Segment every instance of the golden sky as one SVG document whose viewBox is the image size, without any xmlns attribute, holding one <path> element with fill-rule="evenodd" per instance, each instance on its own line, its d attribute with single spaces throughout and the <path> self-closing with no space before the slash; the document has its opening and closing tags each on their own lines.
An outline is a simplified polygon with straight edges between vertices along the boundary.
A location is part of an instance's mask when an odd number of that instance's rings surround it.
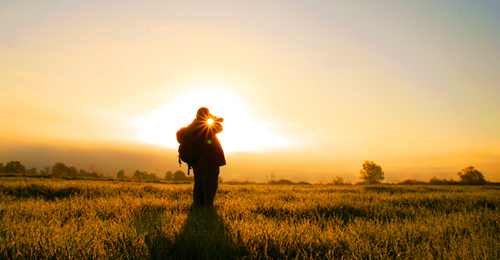
<svg viewBox="0 0 500 260">
<path fill-rule="evenodd" d="M 19 160 L 28 167 L 42 167 L 60 161 L 83 169 L 95 163 L 106 173 L 113 175 L 123 167 L 130 176 L 135 169 L 157 172 L 161 176 L 168 170 L 177 171 L 175 132 L 194 118 L 197 108 L 205 105 L 214 114 L 225 118 L 224 132 L 219 135 L 229 164 L 220 170 L 224 179 L 264 181 L 269 174 L 294 180 L 329 181 L 337 175 L 352 182 L 358 181 L 361 164 L 366 160 L 373 160 L 383 167 L 388 182 L 412 178 L 426 181 L 433 176 L 457 179 L 456 173 L 470 164 L 482 171 L 487 180 L 500 181 L 500 17 L 498 1 L 405 2 L 338 1 L 1 1 L 0 11 L 0 162 Z"/>
</svg>

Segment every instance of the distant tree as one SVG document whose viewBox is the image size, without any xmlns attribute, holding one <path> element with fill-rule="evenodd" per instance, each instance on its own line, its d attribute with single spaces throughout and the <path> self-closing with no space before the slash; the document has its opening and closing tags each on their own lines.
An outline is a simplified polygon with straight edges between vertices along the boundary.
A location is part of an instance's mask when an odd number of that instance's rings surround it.
<svg viewBox="0 0 500 260">
<path fill-rule="evenodd" d="M 187 177 L 186 178 L 186 174 L 183 171 L 179 170 L 177 170 L 173 175 L 173 179 L 176 181 L 185 181 Z"/>
<path fill-rule="evenodd" d="M 148 180 L 156 180 L 158 179 L 155 173 L 151 173 L 150 175 L 147 171 L 141 172 L 143 171 L 136 170 L 133 175 L 133 179 Z"/>
<path fill-rule="evenodd" d="M 173 179 L 173 173 L 171 171 L 167 171 L 165 174 L 165 180 L 170 181 Z"/>
<path fill-rule="evenodd" d="M 26 173 L 26 167 L 23 165 L 18 161 L 12 161 L 7 163 L 4 169 L 5 173 Z"/>
<path fill-rule="evenodd" d="M 35 175 L 38 174 L 37 168 L 35 167 L 30 168 L 32 169 L 27 170 L 27 173 Z"/>
<path fill-rule="evenodd" d="M 438 185 L 444 184 L 446 180 L 445 179 L 441 180 L 439 179 L 435 176 L 433 176 L 428 182 L 429 184 Z"/>
<path fill-rule="evenodd" d="M 376 184 L 385 179 L 384 174 L 384 173 L 381 166 L 372 161 L 370 161 L 366 160 L 362 165 L 362 169 L 360 171 L 360 178 L 364 180 L 367 184 Z"/>
<path fill-rule="evenodd" d="M 122 168 L 121 170 L 117 172 L 117 177 L 118 179 L 122 179 L 125 178 L 125 172 Z"/>
<path fill-rule="evenodd" d="M 223 183 L 223 180 L 221 176 L 218 176 L 218 182 L 219 184 Z"/>
<path fill-rule="evenodd" d="M 66 172 L 67 172 L 67 176 L 77 176 L 78 172 L 77 168 L 73 167 L 69 167 Z"/>
<path fill-rule="evenodd" d="M 340 185 L 344 184 L 343 178 L 339 176 L 335 176 L 337 177 L 333 179 L 333 184 L 336 185 Z"/>
<path fill-rule="evenodd" d="M 485 183 L 487 182 L 484 177 L 483 174 L 472 166 L 470 166 L 463 169 L 459 172 L 457 174 L 460 178 L 462 183 Z"/>
<path fill-rule="evenodd" d="M 133 179 L 144 179 L 144 175 L 148 173 L 146 172 L 142 172 L 138 170 L 136 170 L 133 175 Z"/>
<path fill-rule="evenodd" d="M 88 175 L 92 177 L 99 177 L 100 169 L 94 164 L 93 164 L 89 166 L 89 170 L 87 172 Z"/>
<path fill-rule="evenodd" d="M 52 173 L 54 177 L 57 177 L 66 176 L 69 168 L 63 163 L 61 162 L 56 162 L 52 168 Z"/>
<path fill-rule="evenodd" d="M 0 163 L 0 173 L 5 173 L 5 168 L 3 164 L 4 163 Z"/>
</svg>

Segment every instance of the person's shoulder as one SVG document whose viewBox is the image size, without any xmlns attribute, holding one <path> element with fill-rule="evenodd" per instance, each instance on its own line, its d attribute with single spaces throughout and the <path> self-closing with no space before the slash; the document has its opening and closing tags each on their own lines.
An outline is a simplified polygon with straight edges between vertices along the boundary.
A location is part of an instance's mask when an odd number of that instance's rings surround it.
<svg viewBox="0 0 500 260">
<path fill-rule="evenodd" d="M 204 129 L 204 127 L 203 127 L 206 122 L 200 119 L 196 118 L 192 121 L 193 122 L 186 127 L 191 131 L 196 132 L 203 131 Z"/>
</svg>

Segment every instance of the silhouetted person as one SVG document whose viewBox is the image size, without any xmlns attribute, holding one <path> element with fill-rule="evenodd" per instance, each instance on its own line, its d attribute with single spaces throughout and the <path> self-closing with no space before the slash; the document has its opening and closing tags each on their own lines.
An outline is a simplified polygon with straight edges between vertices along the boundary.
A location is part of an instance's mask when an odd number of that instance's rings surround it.
<svg viewBox="0 0 500 260">
<path fill-rule="evenodd" d="M 218 178 L 220 171 L 220 166 L 227 165 L 222 147 L 216 135 L 223 131 L 222 123 L 224 118 L 218 118 L 209 113 L 209 109 L 205 107 L 201 107 L 197 112 L 196 117 L 191 124 L 186 127 L 190 133 L 187 138 L 192 139 L 188 141 L 194 142 L 192 154 L 194 158 L 189 164 L 193 168 L 194 174 L 194 180 L 193 201 L 194 205 L 200 205 L 213 207 L 214 198 L 218 187 Z"/>
</svg>

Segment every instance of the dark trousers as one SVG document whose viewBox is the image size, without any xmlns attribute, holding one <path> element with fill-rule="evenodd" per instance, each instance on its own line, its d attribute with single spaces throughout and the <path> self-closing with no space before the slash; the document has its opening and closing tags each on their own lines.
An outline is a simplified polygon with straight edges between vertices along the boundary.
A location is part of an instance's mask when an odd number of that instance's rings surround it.
<svg viewBox="0 0 500 260">
<path fill-rule="evenodd" d="M 220 170 L 219 165 L 210 164 L 203 160 L 201 160 L 193 165 L 194 179 L 193 201 L 194 205 L 200 205 L 204 206 L 213 207 L 214 199 L 218 186 L 218 178 Z"/>
</svg>

